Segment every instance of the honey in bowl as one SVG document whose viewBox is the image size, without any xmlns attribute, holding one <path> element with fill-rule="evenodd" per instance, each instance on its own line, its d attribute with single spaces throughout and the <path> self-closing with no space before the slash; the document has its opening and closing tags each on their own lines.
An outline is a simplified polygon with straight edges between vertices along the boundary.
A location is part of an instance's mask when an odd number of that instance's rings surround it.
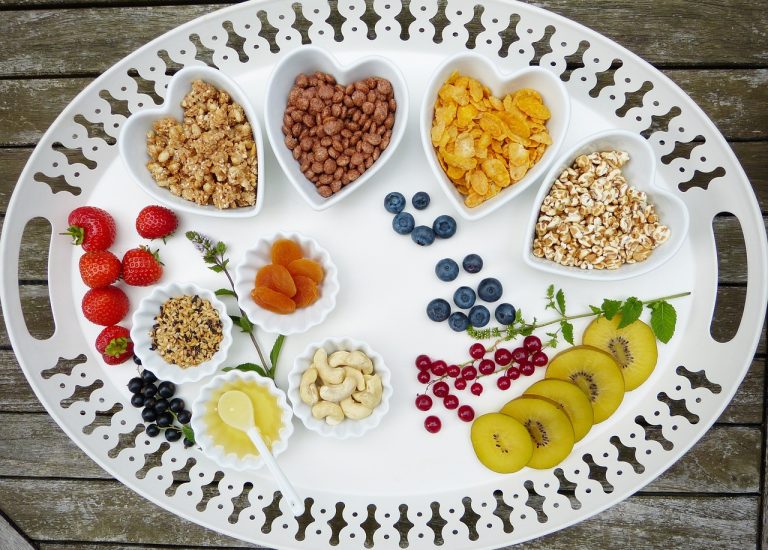
<svg viewBox="0 0 768 550">
<path fill-rule="evenodd" d="M 253 408 L 254 422 L 268 448 L 272 450 L 273 445 L 279 438 L 279 434 L 282 427 L 282 410 L 275 396 L 264 386 L 254 381 L 238 379 L 223 384 L 214 391 L 204 409 L 203 423 L 215 446 L 221 446 L 226 454 L 233 453 L 240 458 L 250 455 L 259 456 L 258 451 L 245 432 L 224 423 L 219 414 L 218 403 L 221 396 L 228 391 L 237 390 L 244 392 L 250 400 Z"/>
</svg>

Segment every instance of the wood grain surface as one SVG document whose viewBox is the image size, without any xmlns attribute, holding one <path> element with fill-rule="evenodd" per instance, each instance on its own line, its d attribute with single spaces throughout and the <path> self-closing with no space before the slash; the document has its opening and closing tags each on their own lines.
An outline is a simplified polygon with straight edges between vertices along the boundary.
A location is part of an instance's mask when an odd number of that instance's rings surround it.
<svg viewBox="0 0 768 550">
<path fill-rule="evenodd" d="M 113 479 L 85 455 L 47 415 L 18 367 L 4 324 L 0 322 L 0 550 L 36 548 L 48 550 L 135 550 L 139 548 L 255 548 L 184 520 L 153 505 Z M 517 547 L 527 549 L 633 548 L 658 550 L 711 548 L 768 550 L 768 506 L 765 483 L 768 465 L 766 438 L 766 327 L 745 381 L 714 427 L 675 465 L 635 496 L 575 526 Z M 628 0 L 577 2 L 569 0 L 541 0 L 534 3 L 582 23 L 611 38 L 660 68 L 699 104 L 724 134 L 748 175 L 766 221 L 768 214 L 768 10 L 762 0 L 719 2 Z M 222 2 L 127 0 L 0 0 L 0 229 L 16 182 L 38 139 L 72 98 L 107 68 L 143 44 L 186 21 L 229 4 Z M 726 338 L 738 328 L 747 278 L 740 226 L 735 218 L 724 214 L 715 220 L 714 229 L 720 254 L 717 316 L 712 331 L 717 338 Z M 25 319 L 33 335 L 43 337 L 52 332 L 47 287 L 47 252 L 51 229 L 45 222 L 28 227 L 20 268 Z"/>
</svg>

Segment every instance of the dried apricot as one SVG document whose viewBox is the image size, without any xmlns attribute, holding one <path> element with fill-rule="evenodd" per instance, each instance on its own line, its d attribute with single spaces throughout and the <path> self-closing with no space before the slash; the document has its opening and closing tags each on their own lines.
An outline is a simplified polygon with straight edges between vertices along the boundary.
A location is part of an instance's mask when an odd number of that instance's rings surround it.
<svg viewBox="0 0 768 550">
<path fill-rule="evenodd" d="M 299 259 L 303 258 L 303 252 L 300 246 L 292 240 L 286 239 L 281 239 L 274 242 L 271 249 L 271 257 L 272 263 L 287 266 L 293 261 Z"/>
<path fill-rule="evenodd" d="M 296 308 L 295 302 L 290 298 L 265 286 L 255 288 L 250 294 L 255 303 L 261 307 L 270 311 L 280 314 L 289 314 L 294 312 Z"/>
<path fill-rule="evenodd" d="M 321 265 L 317 262 L 313 260 L 305 258 L 301 258 L 290 263 L 287 268 L 290 273 L 294 278 L 297 276 L 304 276 L 310 278 L 316 283 L 321 283 L 324 277 L 324 271 Z"/>
<path fill-rule="evenodd" d="M 319 297 L 319 290 L 315 281 L 307 276 L 298 275 L 294 278 L 297 291 L 293 299 L 297 308 L 301 308 L 306 307 L 316 302 Z"/>
<path fill-rule="evenodd" d="M 255 283 L 255 287 L 267 287 L 290 298 L 296 294 L 296 287 L 292 275 L 284 265 L 274 264 L 269 264 L 259 269 L 256 276 Z"/>
</svg>

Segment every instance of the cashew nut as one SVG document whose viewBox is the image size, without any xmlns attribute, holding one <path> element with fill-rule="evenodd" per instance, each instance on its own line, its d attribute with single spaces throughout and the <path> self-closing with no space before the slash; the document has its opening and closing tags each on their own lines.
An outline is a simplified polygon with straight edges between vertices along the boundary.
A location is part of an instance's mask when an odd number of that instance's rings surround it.
<svg viewBox="0 0 768 550">
<path fill-rule="evenodd" d="M 329 357 L 328 362 L 331 367 L 336 367 L 348 365 L 348 361 L 350 352 L 342 350 L 340 350 L 332 353 Z"/>
<path fill-rule="evenodd" d="M 364 405 L 356 402 L 350 397 L 349 397 L 341 401 L 341 408 L 346 417 L 354 420 L 366 418 L 372 413 L 372 409 L 367 407 Z"/>
<path fill-rule="evenodd" d="M 356 390 L 361 391 L 365 389 L 366 385 L 365 381 L 364 376 L 360 371 L 354 368 L 350 367 L 344 367 L 345 377 L 346 378 L 352 377 L 355 381 Z"/>
<path fill-rule="evenodd" d="M 374 409 L 381 401 L 383 390 L 382 382 L 378 373 L 374 375 L 365 375 L 365 383 L 366 387 L 365 391 L 357 392 L 353 394 L 353 398 L 357 401 L 370 409 Z"/>
<path fill-rule="evenodd" d="M 370 358 L 366 354 L 358 350 L 350 352 L 347 358 L 346 366 L 353 367 L 359 370 L 364 374 L 369 375 L 373 373 L 373 364 Z"/>
<path fill-rule="evenodd" d="M 331 384 L 322 386 L 319 391 L 320 399 L 337 403 L 350 396 L 355 390 L 357 386 L 357 382 L 355 378 L 351 376 L 346 376 L 341 384 Z M 346 369 L 338 369 L 344 374 Z"/>
<path fill-rule="evenodd" d="M 332 368 L 328 363 L 328 356 L 326 350 L 323 348 L 319 348 L 315 353 L 313 359 L 313 366 L 316 368 L 321 379 L 326 384 L 341 384 L 345 376 L 343 369 L 339 368 Z"/>
<path fill-rule="evenodd" d="M 308 405 L 313 405 L 319 401 L 319 393 L 315 382 L 318 376 L 317 368 L 311 367 L 302 374 L 299 392 L 301 400 Z"/>
<path fill-rule="evenodd" d="M 313 417 L 319 420 L 325 419 L 326 423 L 330 425 L 336 425 L 343 421 L 345 417 L 343 410 L 338 404 L 327 401 L 320 401 L 312 407 L 312 413 Z"/>
</svg>

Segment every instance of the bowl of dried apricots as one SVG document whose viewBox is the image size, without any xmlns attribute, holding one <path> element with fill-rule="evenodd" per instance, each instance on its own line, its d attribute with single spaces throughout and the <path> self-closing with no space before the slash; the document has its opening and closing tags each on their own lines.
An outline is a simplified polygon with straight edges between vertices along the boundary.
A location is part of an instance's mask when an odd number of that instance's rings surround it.
<svg viewBox="0 0 768 550">
<path fill-rule="evenodd" d="M 235 289 L 237 293 L 239 306 L 253 323 L 268 332 L 286 335 L 301 333 L 322 322 L 335 307 L 339 287 L 337 269 L 328 252 L 313 239 L 294 232 L 281 232 L 261 239 L 246 251 L 242 261 L 235 269 Z"/>
</svg>

